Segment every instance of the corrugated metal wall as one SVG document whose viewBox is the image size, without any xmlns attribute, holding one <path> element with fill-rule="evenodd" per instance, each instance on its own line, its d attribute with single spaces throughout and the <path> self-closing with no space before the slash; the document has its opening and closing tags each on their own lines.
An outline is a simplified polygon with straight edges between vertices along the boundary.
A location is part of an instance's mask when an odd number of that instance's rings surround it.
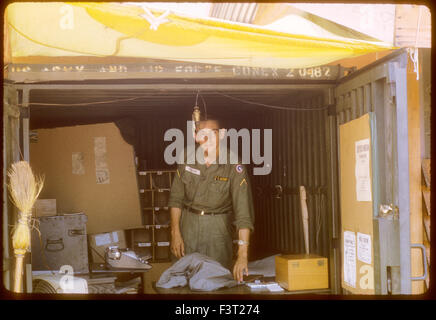
<svg viewBox="0 0 436 320">
<path fill-rule="evenodd" d="M 325 126 L 327 114 L 327 110 L 317 111 L 272 111 L 260 127 L 273 129 L 273 156 L 272 171 L 270 175 L 253 177 L 256 211 L 256 221 L 255 242 L 256 251 L 260 256 L 282 252 L 291 253 L 304 253 L 304 242 L 299 190 L 299 186 L 304 186 L 306 190 L 309 215 L 310 252 L 322 255 L 328 256 L 329 248 L 327 213 L 327 157 L 325 141 Z M 322 107 L 322 97 L 316 97 L 306 103 L 302 108 L 317 108 Z M 277 184 L 283 188 L 283 194 L 279 199 L 275 194 L 274 189 Z"/>
<path fill-rule="evenodd" d="M 309 218 L 310 252 L 325 256 L 329 255 L 328 217 L 327 176 L 326 126 L 327 109 L 315 111 L 296 111 L 266 110 L 263 118 L 253 118 L 248 116 L 244 119 L 238 117 L 226 122 L 227 128 L 272 129 L 273 135 L 273 145 L 272 170 L 269 175 L 261 176 L 251 176 L 256 215 L 255 232 L 252 239 L 254 243 L 251 249 L 250 258 L 258 258 L 277 253 L 304 253 L 304 242 L 300 203 L 299 186 L 305 186 L 306 190 Z M 186 133 L 186 119 L 163 118 L 158 120 L 154 117 L 138 119 L 138 128 L 141 138 L 138 156 L 140 160 L 146 160 L 146 169 L 161 169 L 170 168 L 165 163 L 163 157 L 164 151 L 169 142 L 163 142 L 164 131 L 170 128 L 180 128 Z M 318 108 L 323 107 L 323 101 L 320 95 L 307 101 L 301 108 Z M 275 185 L 280 185 L 285 193 L 279 198 L 275 198 L 274 189 Z M 263 153 L 263 145 L 260 152 Z"/>
<path fill-rule="evenodd" d="M 163 116 L 159 117 L 151 116 L 142 118 L 136 120 L 139 137 L 137 155 L 139 159 L 139 165 L 141 170 L 162 170 L 175 168 L 175 166 L 171 166 L 165 163 L 164 158 L 164 153 L 165 149 L 171 142 L 164 141 L 164 135 L 167 129 L 178 128 L 184 132 L 186 138 L 186 123 L 187 119 L 176 119 Z"/>
</svg>

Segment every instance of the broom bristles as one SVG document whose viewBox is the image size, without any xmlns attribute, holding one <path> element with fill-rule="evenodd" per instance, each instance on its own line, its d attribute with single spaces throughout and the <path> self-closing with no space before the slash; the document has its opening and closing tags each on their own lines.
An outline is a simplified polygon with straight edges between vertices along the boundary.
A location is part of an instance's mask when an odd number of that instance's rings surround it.
<svg viewBox="0 0 436 320">
<path fill-rule="evenodd" d="M 17 223 L 19 224 L 15 227 L 14 233 L 12 237 L 12 244 L 14 249 L 14 253 L 18 255 L 24 255 L 27 251 L 30 245 L 30 239 L 31 237 L 29 225 L 21 223 Z"/>
<path fill-rule="evenodd" d="M 28 226 L 32 208 L 43 187 L 43 178 L 35 178 L 28 162 L 24 161 L 21 161 L 13 164 L 8 172 L 9 180 L 8 188 L 10 192 L 11 199 L 15 206 L 19 209 L 20 213 L 18 218 L 18 222 L 14 228 L 12 239 L 12 242 L 15 254 L 25 254 L 30 244 L 30 237 L 31 237 L 29 225 Z"/>
<path fill-rule="evenodd" d="M 43 178 L 35 178 L 28 162 L 24 161 L 21 161 L 16 163 L 12 164 L 11 168 L 8 173 L 9 179 L 8 189 L 9 189 L 11 198 L 16 207 L 21 211 L 23 215 L 27 215 L 31 213 L 32 208 L 43 187 Z"/>
</svg>

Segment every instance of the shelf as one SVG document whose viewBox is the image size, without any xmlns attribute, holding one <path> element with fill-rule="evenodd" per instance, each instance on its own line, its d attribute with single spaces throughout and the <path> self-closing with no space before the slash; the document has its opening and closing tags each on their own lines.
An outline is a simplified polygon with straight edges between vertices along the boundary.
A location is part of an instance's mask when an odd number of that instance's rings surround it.
<svg viewBox="0 0 436 320">
<path fill-rule="evenodd" d="M 145 225 L 145 229 L 147 229 L 147 230 L 151 228 L 159 229 L 163 229 L 170 228 L 170 225 L 158 225 L 148 224 L 150 225 Z"/>
<path fill-rule="evenodd" d="M 169 192 L 172 190 L 169 188 L 162 188 L 158 189 L 139 189 L 140 194 L 141 193 L 150 192 Z"/>
<path fill-rule="evenodd" d="M 163 175 L 165 173 L 174 173 L 177 171 L 175 170 L 142 170 L 137 172 L 139 173 L 137 174 L 141 175 L 154 174 L 152 173 L 159 175 Z"/>
<path fill-rule="evenodd" d="M 134 232 L 132 240 L 135 249 L 147 253 L 151 253 L 152 257 L 151 262 L 170 262 L 171 251 L 170 250 L 170 219 L 168 203 L 173 179 L 177 170 L 142 170 L 138 172 L 138 188 L 142 205 L 144 229 L 148 234 L 140 233 L 135 236 Z"/>
<path fill-rule="evenodd" d="M 137 242 L 134 244 L 134 248 L 142 248 L 151 247 L 153 246 L 152 242 Z"/>
</svg>

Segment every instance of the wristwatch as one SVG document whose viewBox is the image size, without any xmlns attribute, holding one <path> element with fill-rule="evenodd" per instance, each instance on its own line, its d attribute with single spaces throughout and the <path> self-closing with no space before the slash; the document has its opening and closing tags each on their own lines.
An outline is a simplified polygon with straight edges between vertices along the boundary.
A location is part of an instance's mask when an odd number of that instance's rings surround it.
<svg viewBox="0 0 436 320">
<path fill-rule="evenodd" d="M 239 245 L 248 245 L 249 243 L 249 242 L 242 240 L 238 239 L 240 240 L 234 240 L 233 242 L 238 244 Z"/>
</svg>

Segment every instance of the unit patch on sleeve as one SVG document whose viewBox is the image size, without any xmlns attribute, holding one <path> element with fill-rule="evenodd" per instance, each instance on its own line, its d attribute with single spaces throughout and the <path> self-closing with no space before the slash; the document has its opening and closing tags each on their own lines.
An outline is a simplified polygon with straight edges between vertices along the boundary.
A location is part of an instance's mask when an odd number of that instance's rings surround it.
<svg viewBox="0 0 436 320">
<path fill-rule="evenodd" d="M 237 172 L 240 173 L 244 172 L 243 171 L 243 166 L 242 165 L 238 165 L 235 167 Z"/>
</svg>

